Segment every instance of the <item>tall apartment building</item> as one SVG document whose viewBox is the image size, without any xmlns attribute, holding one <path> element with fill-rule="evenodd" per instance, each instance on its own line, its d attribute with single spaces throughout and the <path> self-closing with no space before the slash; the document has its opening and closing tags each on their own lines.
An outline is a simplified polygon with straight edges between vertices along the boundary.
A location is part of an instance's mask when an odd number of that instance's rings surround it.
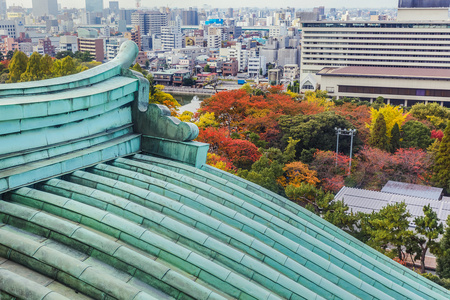
<svg viewBox="0 0 450 300">
<path fill-rule="evenodd" d="M 157 34 L 161 33 L 161 27 L 168 25 L 167 15 L 158 11 L 135 11 L 131 16 L 131 24 L 135 26 L 139 26 L 141 35 L 148 35 Z"/>
<path fill-rule="evenodd" d="M 119 1 L 109 1 L 109 7 L 110 11 L 116 14 L 119 14 Z"/>
<path fill-rule="evenodd" d="M 207 47 L 210 48 L 220 48 L 221 46 L 221 36 L 219 35 L 208 35 L 207 38 Z"/>
<path fill-rule="evenodd" d="M 257 76 L 266 74 L 266 59 L 263 55 L 258 57 L 249 57 L 248 60 L 248 75 L 251 77 L 255 77 Z"/>
<path fill-rule="evenodd" d="M 189 7 L 189 10 L 183 10 L 182 15 L 183 26 L 184 25 L 199 25 L 198 14 L 199 13 L 191 8 L 193 7 Z"/>
<path fill-rule="evenodd" d="M 85 0 L 85 4 L 86 12 L 93 13 L 103 13 L 103 0 Z"/>
<path fill-rule="evenodd" d="M 392 21 L 352 21 L 348 22 L 338 21 L 314 21 L 302 23 L 302 35 L 301 68 L 300 74 L 301 78 L 311 77 L 318 78 L 314 75 L 324 67 L 344 67 L 348 66 L 371 67 L 431 68 L 444 69 L 450 69 L 450 22 L 448 18 L 448 0 L 442 0 L 447 3 L 447 8 L 399 8 L 399 15 L 402 15 L 402 20 Z M 414 20 L 421 13 L 427 16 L 428 21 Z"/>
<path fill-rule="evenodd" d="M 0 15 L 2 16 L 6 16 L 7 11 L 6 0 L 0 0 Z"/>
<path fill-rule="evenodd" d="M 181 31 L 180 26 L 163 26 L 161 29 L 161 42 L 162 50 L 170 50 L 175 49 L 182 48 L 182 35 Z"/>
<path fill-rule="evenodd" d="M 104 48 L 103 44 L 104 40 L 100 38 L 78 38 L 78 50 L 82 52 L 86 51 L 90 53 L 94 60 L 101 62 L 104 60 Z"/>
<path fill-rule="evenodd" d="M 35 17 L 46 16 L 51 16 L 49 15 L 57 16 L 58 14 L 58 7 L 57 0 L 33 0 L 32 3 L 32 10 L 33 14 Z"/>
</svg>

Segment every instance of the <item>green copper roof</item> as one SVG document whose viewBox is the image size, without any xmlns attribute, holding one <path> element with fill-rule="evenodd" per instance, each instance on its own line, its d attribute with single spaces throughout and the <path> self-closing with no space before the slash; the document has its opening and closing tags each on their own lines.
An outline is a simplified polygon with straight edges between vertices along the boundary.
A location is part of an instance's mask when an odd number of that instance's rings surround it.
<svg viewBox="0 0 450 300">
<path fill-rule="evenodd" d="M 196 126 L 173 119 L 165 107 L 147 104 L 148 84 L 146 79 L 127 70 L 135 54 L 135 45 L 130 42 L 125 45 L 121 55 L 113 62 L 73 76 L 36 83 L 4 85 L 0 89 L 0 253 L 0 299 L 267 299 L 450 299 L 450 292 L 384 256 L 303 208 L 288 200 L 238 177 L 206 165 L 205 158 L 208 145 L 191 141 L 198 133 Z"/>
</svg>

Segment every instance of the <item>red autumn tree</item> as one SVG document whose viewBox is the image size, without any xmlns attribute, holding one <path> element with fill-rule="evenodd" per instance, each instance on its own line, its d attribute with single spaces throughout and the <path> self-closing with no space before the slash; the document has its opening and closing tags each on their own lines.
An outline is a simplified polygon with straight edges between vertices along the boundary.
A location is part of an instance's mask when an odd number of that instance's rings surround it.
<svg viewBox="0 0 450 300">
<path fill-rule="evenodd" d="M 314 155 L 314 160 L 310 164 L 311 168 L 317 171 L 317 175 L 321 182 L 322 187 L 327 191 L 337 192 L 341 188 L 344 186 L 344 176 L 347 174 L 349 165 L 349 157 L 342 154 L 338 154 L 336 158 L 336 152 L 329 151 L 317 150 Z"/>
<path fill-rule="evenodd" d="M 224 149 L 231 139 L 228 132 L 226 128 L 206 127 L 208 128 L 199 128 L 199 133 L 197 141 L 206 143 L 210 144 L 209 152 L 221 155 L 225 153 Z"/>
<path fill-rule="evenodd" d="M 228 157 L 232 162 L 235 166 L 239 168 L 250 169 L 251 165 L 261 157 L 261 153 L 259 152 L 257 147 L 252 143 L 250 141 L 238 139 L 234 139 L 226 143 L 224 150 Z"/>
<path fill-rule="evenodd" d="M 411 148 L 399 148 L 393 156 L 393 172 L 392 176 L 393 180 L 410 183 L 419 184 L 423 184 L 428 182 L 431 176 L 431 168 L 432 162 L 430 156 L 425 151 L 421 149 Z"/>
<path fill-rule="evenodd" d="M 436 139 L 440 141 L 442 141 L 443 135 L 444 135 L 442 131 L 443 130 L 432 130 L 431 133 L 431 137 L 432 139 Z"/>
</svg>

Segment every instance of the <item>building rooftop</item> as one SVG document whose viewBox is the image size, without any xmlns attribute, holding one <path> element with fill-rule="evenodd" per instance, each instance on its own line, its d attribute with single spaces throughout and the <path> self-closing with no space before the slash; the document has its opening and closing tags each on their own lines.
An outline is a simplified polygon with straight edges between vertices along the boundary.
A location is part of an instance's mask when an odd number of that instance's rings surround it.
<svg viewBox="0 0 450 300">
<path fill-rule="evenodd" d="M 388 181 L 382 189 L 381 192 L 391 193 L 395 194 L 406 195 L 415 197 L 424 198 L 435 200 L 441 200 L 443 192 L 443 188 L 429 187 L 431 186 L 419 185 L 410 183 L 406 183 L 394 181 Z"/>
<path fill-rule="evenodd" d="M 375 191 L 346 187 L 345 186 L 335 195 L 335 200 L 344 201 L 354 213 L 358 212 L 369 213 L 374 211 L 377 212 L 389 204 L 393 204 L 401 202 L 405 202 L 408 210 L 411 214 L 410 222 L 410 226 L 414 227 L 413 221 L 415 217 L 423 216 L 423 206 L 430 204 L 434 211 L 436 212 L 440 222 L 445 223 L 447 218 L 450 213 L 450 202 L 446 200 L 433 200 L 428 198 L 409 196 L 411 195 L 403 195 L 379 191 Z"/>
<path fill-rule="evenodd" d="M 327 76 L 338 76 L 361 77 L 369 77 L 392 78 L 421 79 L 446 80 L 450 80 L 450 69 L 415 68 L 380 67 L 366 67 L 351 66 L 347 67 L 327 67 L 320 70 L 316 75 Z"/>
</svg>

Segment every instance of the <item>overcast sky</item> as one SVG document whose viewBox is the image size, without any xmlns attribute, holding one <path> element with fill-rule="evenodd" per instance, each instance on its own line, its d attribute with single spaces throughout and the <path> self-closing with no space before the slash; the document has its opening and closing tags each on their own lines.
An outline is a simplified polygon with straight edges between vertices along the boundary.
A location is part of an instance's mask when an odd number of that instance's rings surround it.
<svg viewBox="0 0 450 300">
<path fill-rule="evenodd" d="M 239 0 L 230 0 L 226 1 L 220 0 L 167 0 L 163 1 L 145 0 L 141 0 L 141 6 L 144 7 L 166 6 L 173 7 L 183 7 L 196 6 L 200 8 L 205 4 L 215 7 L 232 7 L 237 8 L 245 6 L 246 7 L 255 7 L 284 8 L 288 6 L 298 8 L 311 8 L 315 6 L 321 6 L 339 8 L 343 7 L 354 8 L 393 8 L 397 7 L 398 0 L 368 0 L 364 1 L 358 0 L 348 0 L 344 1 L 340 0 L 282 0 L 272 1 L 250 0 L 243 1 Z M 85 0 L 57 0 L 64 7 L 70 7 L 83 8 L 85 5 Z M 31 7 L 32 0 L 7 0 L 7 5 L 20 5 L 26 7 Z M 119 0 L 119 6 L 122 8 L 131 8 L 135 7 L 135 0 Z M 108 7 L 109 0 L 104 0 L 104 7 Z"/>
</svg>

